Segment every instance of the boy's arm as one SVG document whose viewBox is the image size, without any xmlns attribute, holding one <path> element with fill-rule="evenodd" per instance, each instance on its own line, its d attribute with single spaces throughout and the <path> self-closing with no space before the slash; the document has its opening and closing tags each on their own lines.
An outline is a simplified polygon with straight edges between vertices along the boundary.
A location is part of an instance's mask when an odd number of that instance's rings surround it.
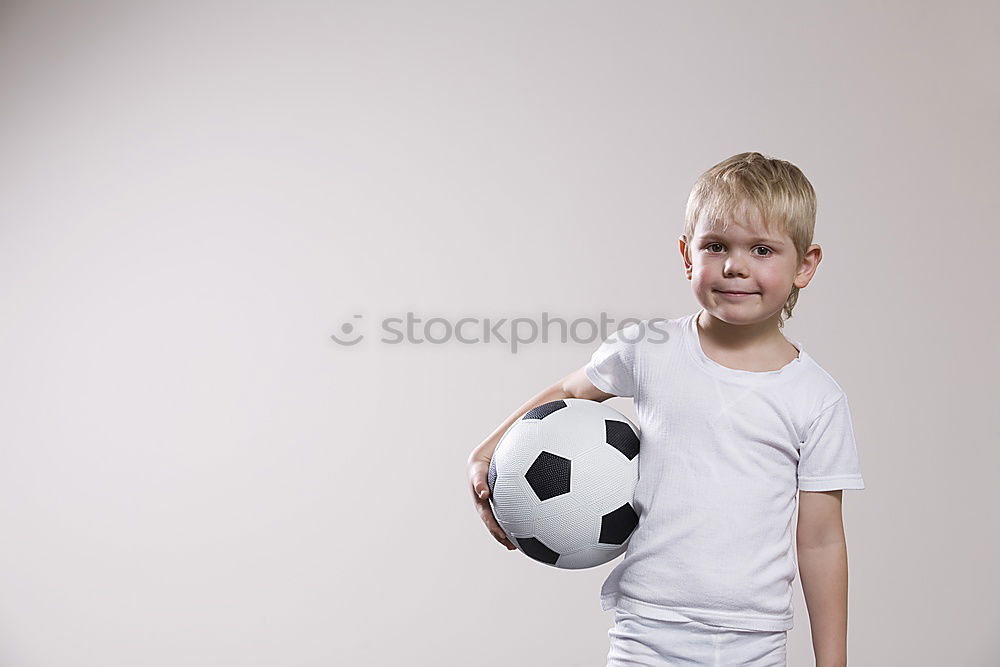
<svg viewBox="0 0 1000 667">
<path fill-rule="evenodd" d="M 796 540 L 800 578 L 809 616 L 816 667 L 846 667 L 847 661 L 848 563 L 842 516 L 842 490 L 819 492 L 800 491 Z"/>
<path fill-rule="evenodd" d="M 551 401 L 567 398 L 578 398 L 602 402 L 615 396 L 596 388 L 585 374 L 585 366 L 572 372 L 538 393 L 523 404 L 492 432 L 479 446 L 474 449 L 469 458 L 470 463 L 477 458 L 489 461 L 501 437 L 511 425 L 532 408 Z"/>
</svg>

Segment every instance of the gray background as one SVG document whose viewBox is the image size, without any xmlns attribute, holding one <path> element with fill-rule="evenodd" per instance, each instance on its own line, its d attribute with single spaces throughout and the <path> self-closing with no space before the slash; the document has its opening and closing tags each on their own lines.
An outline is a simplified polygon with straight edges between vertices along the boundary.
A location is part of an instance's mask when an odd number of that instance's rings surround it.
<svg viewBox="0 0 1000 667">
<path fill-rule="evenodd" d="M 557 571 L 500 548 L 478 520 L 464 479 L 466 456 L 507 415 L 540 389 L 587 361 L 597 342 L 535 343 L 512 355 L 502 344 L 383 345 L 375 337 L 378 319 L 407 313 L 448 317 L 678 317 L 697 309 L 677 248 L 688 190 L 702 170 L 735 153 L 754 149 L 800 165 L 819 193 L 817 234 L 826 256 L 785 330 L 835 376 L 850 396 L 867 490 L 844 493 L 850 564 L 851 665 L 1000 665 L 996 471 L 997 277 L 998 13 L 995 3 L 609 2 L 158 2 L 135 3 L 4 2 L 0 16 L 0 664 L 5 666 L 220 665 L 605 665 L 611 614 L 599 609 L 598 589 L 615 562 L 589 571 Z M 811 665 L 807 613 L 796 581 L 795 627 L 789 634 L 789 665 Z M 357 347 L 339 347 L 328 338 L 350 320 L 369 333 Z M 632 417 L 630 401 L 611 401 Z"/>
</svg>

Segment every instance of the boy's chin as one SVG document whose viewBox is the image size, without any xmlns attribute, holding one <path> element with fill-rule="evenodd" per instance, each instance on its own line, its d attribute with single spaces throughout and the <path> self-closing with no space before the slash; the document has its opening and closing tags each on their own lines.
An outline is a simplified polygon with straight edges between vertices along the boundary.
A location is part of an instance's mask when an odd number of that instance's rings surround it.
<svg viewBox="0 0 1000 667">
<path fill-rule="evenodd" d="M 755 304 L 749 303 L 723 303 L 713 302 L 708 305 L 703 304 L 704 309 L 717 319 L 733 325 L 744 325 L 757 324 L 772 319 L 776 321 L 780 313 L 780 309 L 773 312 L 762 306 L 759 302 Z M 749 297 L 758 299 L 760 297 Z"/>
</svg>

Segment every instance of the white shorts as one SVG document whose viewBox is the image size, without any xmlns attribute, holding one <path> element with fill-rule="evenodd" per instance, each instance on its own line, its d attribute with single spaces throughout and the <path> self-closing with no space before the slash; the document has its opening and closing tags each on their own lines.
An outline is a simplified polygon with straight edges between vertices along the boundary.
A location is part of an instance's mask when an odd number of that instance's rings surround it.
<svg viewBox="0 0 1000 667">
<path fill-rule="evenodd" d="M 647 619 L 615 607 L 614 627 L 609 630 L 610 644 L 607 667 L 653 667 L 682 665 L 686 667 L 696 666 L 713 667 L 786 667 L 786 631 L 742 631 L 690 621 L 686 622 Z"/>
</svg>

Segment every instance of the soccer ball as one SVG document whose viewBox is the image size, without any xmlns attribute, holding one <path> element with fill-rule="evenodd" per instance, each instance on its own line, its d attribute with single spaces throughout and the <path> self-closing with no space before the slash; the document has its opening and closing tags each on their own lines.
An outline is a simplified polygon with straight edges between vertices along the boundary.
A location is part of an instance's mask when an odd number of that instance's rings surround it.
<svg viewBox="0 0 1000 667">
<path fill-rule="evenodd" d="M 639 478 L 639 431 L 624 415 L 607 405 L 586 399 L 564 399 L 543 404 L 530 410 L 506 430 L 494 451 L 488 475 L 492 508 L 499 524 L 512 542 L 531 558 L 557 568 L 582 569 L 606 563 L 624 552 L 639 519 L 633 505 L 634 491 Z"/>
</svg>

